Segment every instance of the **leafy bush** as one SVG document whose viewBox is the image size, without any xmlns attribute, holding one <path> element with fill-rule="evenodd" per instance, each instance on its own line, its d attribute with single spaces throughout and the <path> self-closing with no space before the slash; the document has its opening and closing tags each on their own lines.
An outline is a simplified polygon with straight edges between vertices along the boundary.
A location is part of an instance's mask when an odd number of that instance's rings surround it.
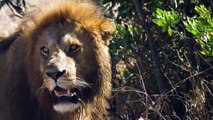
<svg viewBox="0 0 213 120">
<path fill-rule="evenodd" d="M 200 45 L 202 49 L 201 50 L 200 52 L 207 57 L 209 57 L 208 61 L 209 60 L 213 60 L 209 58 L 213 56 L 213 19 L 210 12 L 204 5 L 200 5 L 200 8 L 199 6 L 195 6 L 195 11 L 197 12 L 198 16 L 190 17 L 186 17 L 186 20 L 183 22 L 186 30 L 192 34 L 193 34 L 194 37 L 196 37 L 197 41 Z M 162 27 L 162 32 L 163 32 L 167 31 L 169 36 L 172 36 L 173 31 L 172 28 L 176 26 L 174 25 L 180 24 L 180 20 L 182 17 L 179 13 L 173 10 L 171 11 L 162 10 L 158 8 L 157 7 L 155 14 L 154 12 L 154 17 L 152 20 L 154 23 L 161 27 Z"/>
<path fill-rule="evenodd" d="M 187 17 L 187 21 L 184 22 L 184 24 L 188 32 L 192 33 L 197 39 L 197 41 L 201 46 L 202 50 L 201 51 L 202 54 L 208 56 L 213 57 L 213 17 L 211 17 L 211 13 L 210 12 L 204 5 L 200 5 L 200 7 L 198 6 L 195 7 L 195 10 L 198 14 L 198 16 L 192 17 Z"/>
<path fill-rule="evenodd" d="M 170 37 L 171 35 L 172 37 L 172 31 L 173 33 L 172 27 L 173 27 L 177 24 L 178 24 L 180 20 L 180 16 L 179 13 L 173 10 L 171 11 L 162 10 L 158 8 L 156 9 L 156 13 L 154 13 L 154 19 L 152 19 L 153 22 L 159 26 L 162 27 L 162 32 L 163 32 L 167 31 Z"/>
<path fill-rule="evenodd" d="M 154 0 L 149 1 L 135 0 L 120 0 L 116 1 L 108 0 L 104 0 L 110 13 L 116 14 L 115 19 L 117 31 L 115 37 L 111 42 L 110 47 L 110 51 L 112 56 L 113 70 L 113 99 L 111 113 L 112 119 L 121 120 L 145 118 L 146 119 L 206 119 L 211 119 L 213 114 L 209 109 L 212 109 L 213 102 L 211 102 L 212 94 L 212 75 L 208 73 L 212 71 L 211 63 L 202 58 L 203 56 L 196 51 L 201 49 L 196 43 L 201 44 L 198 39 L 204 34 L 198 30 L 201 36 L 196 37 L 193 33 L 187 32 L 189 29 L 185 25 L 199 29 L 201 28 L 197 25 L 192 26 L 188 21 L 197 19 L 198 17 L 189 18 L 184 16 L 194 16 L 194 4 L 186 1 L 182 3 L 177 3 L 178 8 L 171 10 L 170 1 Z M 162 93 L 159 83 L 166 85 L 161 88 L 166 91 Z M 204 16 L 206 11 L 201 11 Z M 194 41 L 197 37 L 197 43 Z M 161 8 L 167 9 L 165 10 L 159 8 Z M 190 30 L 193 31 L 194 28 Z M 202 54 L 203 49 L 201 51 Z"/>
</svg>

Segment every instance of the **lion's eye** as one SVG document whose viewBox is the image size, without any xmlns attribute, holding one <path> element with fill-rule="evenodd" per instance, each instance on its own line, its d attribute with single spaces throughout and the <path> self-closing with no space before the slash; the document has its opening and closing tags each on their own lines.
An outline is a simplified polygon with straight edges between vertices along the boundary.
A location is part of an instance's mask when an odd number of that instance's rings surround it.
<svg viewBox="0 0 213 120">
<path fill-rule="evenodd" d="M 80 50 L 80 46 L 76 45 L 71 45 L 69 48 L 69 52 L 78 52 L 76 51 Z"/>
<path fill-rule="evenodd" d="M 42 47 L 41 48 L 41 53 L 46 56 L 49 54 L 49 48 L 48 48 L 44 46 Z"/>
</svg>

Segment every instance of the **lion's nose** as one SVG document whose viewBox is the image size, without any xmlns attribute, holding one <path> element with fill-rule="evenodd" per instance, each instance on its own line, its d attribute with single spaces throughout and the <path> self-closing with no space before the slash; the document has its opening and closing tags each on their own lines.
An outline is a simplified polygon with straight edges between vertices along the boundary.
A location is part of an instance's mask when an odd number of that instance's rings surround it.
<svg viewBox="0 0 213 120">
<path fill-rule="evenodd" d="M 63 75 L 66 71 L 64 69 L 63 71 L 49 72 L 46 73 L 48 76 L 55 80 L 56 80 Z"/>
</svg>

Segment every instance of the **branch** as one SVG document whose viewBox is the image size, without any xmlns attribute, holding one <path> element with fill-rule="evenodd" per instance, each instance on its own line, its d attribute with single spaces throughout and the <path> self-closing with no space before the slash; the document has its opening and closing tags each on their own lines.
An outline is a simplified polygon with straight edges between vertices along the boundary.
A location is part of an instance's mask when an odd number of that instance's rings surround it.
<svg viewBox="0 0 213 120">
<path fill-rule="evenodd" d="M 138 0 L 133 0 L 135 6 L 138 13 L 139 13 L 139 17 L 141 21 L 144 26 L 147 36 L 147 38 L 149 45 L 152 57 L 154 68 L 155 66 L 156 73 L 156 77 L 158 86 L 160 93 L 164 93 L 166 89 L 166 82 L 163 78 L 162 71 L 161 73 L 160 65 L 161 65 L 159 60 L 158 55 L 156 52 L 155 43 L 153 41 L 154 39 L 151 33 L 152 28 L 150 24 L 151 20 L 152 19 L 148 19 L 148 21 L 143 13 L 145 13 L 142 8 L 141 6 L 142 6 L 141 2 Z"/>
</svg>

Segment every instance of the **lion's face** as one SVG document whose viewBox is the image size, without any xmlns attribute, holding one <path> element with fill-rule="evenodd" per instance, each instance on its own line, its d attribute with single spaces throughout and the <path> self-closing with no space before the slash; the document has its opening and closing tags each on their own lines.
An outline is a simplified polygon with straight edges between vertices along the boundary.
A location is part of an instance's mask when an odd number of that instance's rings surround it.
<svg viewBox="0 0 213 120">
<path fill-rule="evenodd" d="M 43 87 L 48 89 L 49 92 L 52 97 L 51 98 L 53 102 L 53 108 L 57 111 L 62 113 L 65 112 L 71 112 L 78 108 L 82 102 L 86 101 L 91 97 L 85 94 L 90 94 L 94 90 L 98 88 L 92 88 L 96 86 L 95 81 L 91 80 L 90 76 L 94 74 L 98 75 L 95 70 L 97 69 L 96 62 L 95 54 L 94 50 L 96 49 L 92 43 L 92 37 L 85 32 L 76 33 L 76 31 L 71 28 L 56 30 L 56 26 L 52 26 L 45 29 L 45 30 L 38 34 L 37 41 L 35 47 L 39 55 L 41 68 L 40 70 L 43 75 Z"/>
</svg>

